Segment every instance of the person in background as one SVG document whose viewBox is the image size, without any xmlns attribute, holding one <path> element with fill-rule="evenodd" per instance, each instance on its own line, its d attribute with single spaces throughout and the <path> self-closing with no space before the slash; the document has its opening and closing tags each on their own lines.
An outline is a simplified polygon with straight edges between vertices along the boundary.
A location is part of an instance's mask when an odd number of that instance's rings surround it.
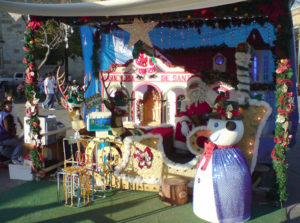
<svg viewBox="0 0 300 223">
<path fill-rule="evenodd" d="M 57 100 L 57 103 L 60 104 L 60 103 L 59 99 L 60 100 L 58 88 L 56 79 L 55 72 L 53 72 L 51 78 L 53 79 L 51 79 L 53 83 L 54 87 L 54 101 Z"/>
<path fill-rule="evenodd" d="M 39 81 L 38 85 L 40 89 L 40 93 L 41 95 L 44 94 L 44 82 L 43 84 L 44 80 L 44 77 L 41 76 L 39 80 Z"/>
<path fill-rule="evenodd" d="M 21 165 L 22 164 L 23 154 L 23 140 L 18 138 L 16 134 L 16 129 L 14 121 L 14 119 L 11 113 L 12 109 L 12 104 L 11 102 L 6 100 L 1 104 L 0 109 L 0 146 L 1 144 L 0 151 L 0 159 L 2 162 L 10 159 L 11 160 L 13 164 L 17 164 Z"/>
<path fill-rule="evenodd" d="M 6 92 L 5 95 L 5 100 L 10 101 L 12 105 L 12 109 L 11 114 L 13 116 L 15 125 L 16 125 L 16 129 L 17 127 L 18 125 L 22 131 L 23 129 L 23 124 L 19 117 L 17 113 L 16 107 L 14 103 L 14 98 L 12 93 L 10 92 Z"/>
<path fill-rule="evenodd" d="M 79 85 L 76 80 L 73 80 L 72 82 L 72 86 L 77 87 L 79 87 Z"/>
<path fill-rule="evenodd" d="M 54 102 L 55 98 L 54 91 L 54 86 L 55 88 L 52 78 L 52 73 L 47 73 L 46 79 L 44 81 L 44 89 L 46 96 L 46 98 L 42 105 L 42 106 L 44 109 L 49 108 L 49 110 L 55 110 L 54 107 Z"/>
<path fill-rule="evenodd" d="M 26 85 L 25 87 L 25 81 L 22 81 L 17 87 L 17 91 L 19 95 L 25 95 L 25 89 Z"/>
</svg>

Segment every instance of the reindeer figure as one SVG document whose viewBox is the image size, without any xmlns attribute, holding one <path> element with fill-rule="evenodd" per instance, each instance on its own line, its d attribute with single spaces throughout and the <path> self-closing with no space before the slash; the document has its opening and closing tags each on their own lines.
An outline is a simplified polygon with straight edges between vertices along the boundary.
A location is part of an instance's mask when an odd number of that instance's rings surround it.
<svg viewBox="0 0 300 223">
<path fill-rule="evenodd" d="M 125 128 L 123 125 L 123 117 L 127 117 L 128 115 L 127 108 L 127 104 L 134 99 L 128 98 L 126 94 L 121 90 L 125 88 L 122 85 L 122 81 L 120 82 L 120 86 L 115 93 L 113 97 L 108 91 L 111 82 L 110 80 L 106 86 L 106 81 L 109 80 L 109 74 L 114 71 L 114 67 L 107 73 L 107 77 L 104 77 L 102 70 L 99 74 L 99 78 L 101 82 L 107 96 L 107 99 L 104 99 L 103 102 L 105 106 L 111 113 L 111 124 L 112 132 L 114 136 L 119 137 L 123 140 L 126 136 L 137 135 L 141 135 L 146 132 L 144 131 L 146 130 L 139 129 L 135 129 Z"/>
<path fill-rule="evenodd" d="M 89 87 L 91 82 L 91 74 L 89 74 L 88 80 L 86 76 L 85 76 L 84 80 L 84 84 L 82 88 L 80 89 L 78 85 L 76 85 L 66 84 L 66 80 L 65 73 L 59 74 L 59 73 L 61 66 L 59 66 L 56 73 L 56 76 L 58 87 L 63 96 L 64 97 L 59 100 L 61 100 L 61 104 L 67 109 L 68 113 L 69 116 L 71 120 L 71 124 L 73 129 L 77 134 L 90 135 L 90 134 L 87 130 L 81 114 L 81 104 L 84 100 L 83 96 L 86 91 Z"/>
</svg>

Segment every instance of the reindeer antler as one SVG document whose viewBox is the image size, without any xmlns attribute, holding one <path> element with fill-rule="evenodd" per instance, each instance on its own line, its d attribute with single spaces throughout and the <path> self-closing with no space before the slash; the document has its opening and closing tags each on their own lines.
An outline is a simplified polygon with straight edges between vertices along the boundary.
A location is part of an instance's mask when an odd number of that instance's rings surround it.
<svg viewBox="0 0 300 223">
<path fill-rule="evenodd" d="M 69 88 L 69 85 L 68 85 L 64 87 L 65 82 L 66 78 L 65 76 L 65 72 L 64 72 L 60 75 L 59 73 L 61 66 L 59 66 L 56 73 L 56 76 L 59 89 L 63 96 L 65 97 L 65 94 Z"/>
<path fill-rule="evenodd" d="M 105 83 L 108 79 L 109 81 L 109 74 L 113 71 L 111 70 L 107 72 L 107 76 L 108 77 L 104 78 L 103 71 L 100 71 L 99 76 L 100 78 L 104 89 L 109 101 L 112 101 L 112 99 L 108 91 L 108 89 L 111 83 L 111 80 L 108 84 L 108 86 L 105 85 Z"/>
</svg>

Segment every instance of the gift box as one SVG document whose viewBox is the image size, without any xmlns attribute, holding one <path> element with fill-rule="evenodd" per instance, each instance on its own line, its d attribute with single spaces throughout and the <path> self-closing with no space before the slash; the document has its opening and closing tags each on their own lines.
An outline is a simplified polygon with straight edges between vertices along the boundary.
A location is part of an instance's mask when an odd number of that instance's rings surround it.
<svg viewBox="0 0 300 223">
<path fill-rule="evenodd" d="M 33 175 L 31 166 L 25 165 L 19 165 L 9 164 L 9 175 L 10 179 L 19 180 L 32 181 L 34 179 L 34 175 Z"/>
</svg>

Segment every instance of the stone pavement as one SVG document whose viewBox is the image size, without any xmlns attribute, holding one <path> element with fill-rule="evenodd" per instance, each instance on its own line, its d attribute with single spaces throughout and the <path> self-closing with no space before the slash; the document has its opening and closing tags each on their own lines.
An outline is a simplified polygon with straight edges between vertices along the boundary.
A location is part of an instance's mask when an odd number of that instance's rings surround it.
<svg viewBox="0 0 300 223">
<path fill-rule="evenodd" d="M 293 147 L 287 154 L 287 160 L 289 164 L 288 171 L 287 187 L 288 195 L 288 201 L 284 204 L 287 208 L 287 214 L 289 221 L 287 222 L 300 222 L 300 130 L 297 133 L 296 138 L 298 139 L 296 144 Z M 56 109 L 55 111 L 51 111 L 47 110 L 41 108 L 41 103 L 39 106 L 40 109 L 39 112 L 40 115 L 47 115 L 52 114 L 56 116 L 57 121 L 61 122 L 67 127 L 71 126 L 70 120 L 65 109 L 61 106 L 56 103 L 55 105 Z M 9 177 L 8 168 L 0 168 L 0 193 L 25 182 L 20 180 L 10 180 Z M 19 116 L 22 120 L 25 115 L 25 100 L 21 101 L 17 101 L 16 105 Z M 67 133 L 68 136 L 73 134 L 71 129 Z M 264 201 L 261 197 L 257 200 Z M 257 194 L 254 197 L 256 200 Z M 300 124 L 298 128 L 300 129 Z"/>
</svg>

